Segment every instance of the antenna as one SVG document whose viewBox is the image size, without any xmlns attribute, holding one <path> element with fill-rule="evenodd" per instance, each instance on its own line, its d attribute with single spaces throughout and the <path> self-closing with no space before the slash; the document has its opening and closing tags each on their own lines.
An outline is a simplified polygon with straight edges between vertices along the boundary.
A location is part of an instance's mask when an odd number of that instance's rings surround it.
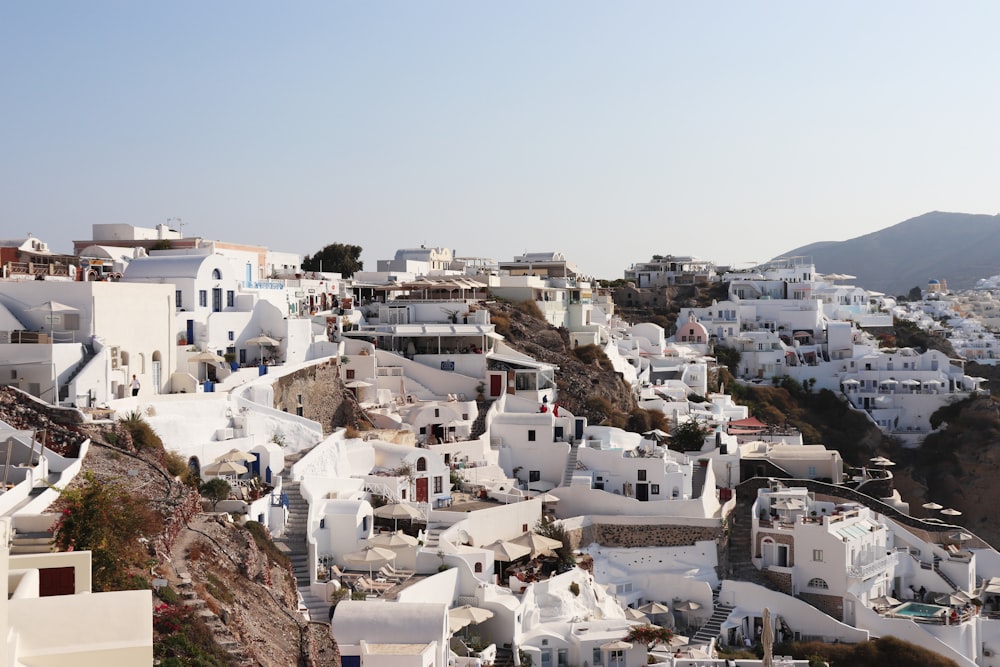
<svg viewBox="0 0 1000 667">
<path fill-rule="evenodd" d="M 177 217 L 167 217 L 167 224 L 170 228 L 170 223 L 175 221 L 178 225 L 179 231 L 181 238 L 183 238 L 183 229 L 184 223 L 181 218 Z"/>
</svg>

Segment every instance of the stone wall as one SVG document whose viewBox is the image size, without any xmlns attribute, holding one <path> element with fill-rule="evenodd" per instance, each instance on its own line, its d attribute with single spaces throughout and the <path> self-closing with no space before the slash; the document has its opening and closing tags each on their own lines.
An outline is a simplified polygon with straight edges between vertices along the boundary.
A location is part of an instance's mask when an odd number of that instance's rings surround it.
<svg viewBox="0 0 1000 667">
<path fill-rule="evenodd" d="M 728 536 L 724 525 L 708 526 L 691 526 L 667 524 L 655 525 L 631 524 L 613 524 L 591 523 L 580 528 L 566 529 L 566 536 L 574 550 L 596 542 L 604 547 L 617 548 L 692 546 L 699 541 L 712 540 L 724 545 L 728 544 Z"/>
<path fill-rule="evenodd" d="M 792 596 L 792 578 L 791 573 L 783 573 L 765 569 L 760 571 L 766 579 L 770 581 L 779 591 Z"/>
<path fill-rule="evenodd" d="M 717 540 L 724 541 L 722 525 L 713 527 L 674 525 L 618 525 L 594 523 L 583 528 L 581 538 L 584 544 L 595 542 L 606 547 L 626 548 L 631 547 L 666 547 L 691 546 L 700 541 Z"/>
<path fill-rule="evenodd" d="M 336 361 L 331 360 L 325 363 L 309 366 L 279 378 L 273 385 L 275 408 L 316 421 L 322 426 L 324 434 L 332 433 L 336 428 L 349 425 L 357 427 L 357 419 L 354 402 L 346 397 Z"/>
<path fill-rule="evenodd" d="M 843 621 L 843 598 L 830 595 L 800 592 L 799 597 L 826 614 L 839 621 Z"/>
</svg>

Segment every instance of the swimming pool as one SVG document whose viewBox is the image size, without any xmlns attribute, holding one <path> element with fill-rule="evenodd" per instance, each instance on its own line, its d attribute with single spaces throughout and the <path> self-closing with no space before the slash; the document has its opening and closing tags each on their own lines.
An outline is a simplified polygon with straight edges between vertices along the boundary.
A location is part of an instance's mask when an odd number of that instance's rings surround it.
<svg viewBox="0 0 1000 667">
<path fill-rule="evenodd" d="M 936 605 L 920 603 L 911 601 L 891 610 L 891 615 L 919 618 L 941 618 L 949 613 L 949 608 Z"/>
</svg>

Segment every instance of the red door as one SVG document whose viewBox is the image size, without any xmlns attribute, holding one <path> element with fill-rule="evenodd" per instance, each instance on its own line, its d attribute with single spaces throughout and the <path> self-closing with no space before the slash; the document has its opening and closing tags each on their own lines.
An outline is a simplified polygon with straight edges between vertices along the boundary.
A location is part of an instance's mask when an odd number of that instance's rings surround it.
<svg viewBox="0 0 1000 667">
<path fill-rule="evenodd" d="M 490 397 L 497 398 L 503 393 L 503 382 L 504 378 L 503 375 L 497 374 L 490 375 Z"/>
<path fill-rule="evenodd" d="M 425 477 L 416 479 L 416 502 L 428 502 L 428 479 Z"/>
</svg>

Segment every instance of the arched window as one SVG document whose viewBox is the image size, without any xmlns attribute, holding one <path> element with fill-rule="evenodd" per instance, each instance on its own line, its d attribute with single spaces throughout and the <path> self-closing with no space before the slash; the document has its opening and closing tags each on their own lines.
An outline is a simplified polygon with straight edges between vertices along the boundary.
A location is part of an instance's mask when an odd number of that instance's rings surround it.
<svg viewBox="0 0 1000 667">
<path fill-rule="evenodd" d="M 474 571 L 477 573 L 481 573 L 483 570 L 483 565 L 480 561 L 475 563 Z"/>
<path fill-rule="evenodd" d="M 426 465 L 427 465 L 425 457 L 419 457 L 416 463 L 416 470 L 419 472 L 423 472 L 427 470 Z"/>
<path fill-rule="evenodd" d="M 212 270 L 212 279 L 217 280 L 221 280 L 222 278 L 221 270 L 217 268 Z"/>
<path fill-rule="evenodd" d="M 820 578 L 814 578 L 809 581 L 807 585 L 811 588 L 828 589 L 829 587 L 826 581 Z"/>
</svg>

